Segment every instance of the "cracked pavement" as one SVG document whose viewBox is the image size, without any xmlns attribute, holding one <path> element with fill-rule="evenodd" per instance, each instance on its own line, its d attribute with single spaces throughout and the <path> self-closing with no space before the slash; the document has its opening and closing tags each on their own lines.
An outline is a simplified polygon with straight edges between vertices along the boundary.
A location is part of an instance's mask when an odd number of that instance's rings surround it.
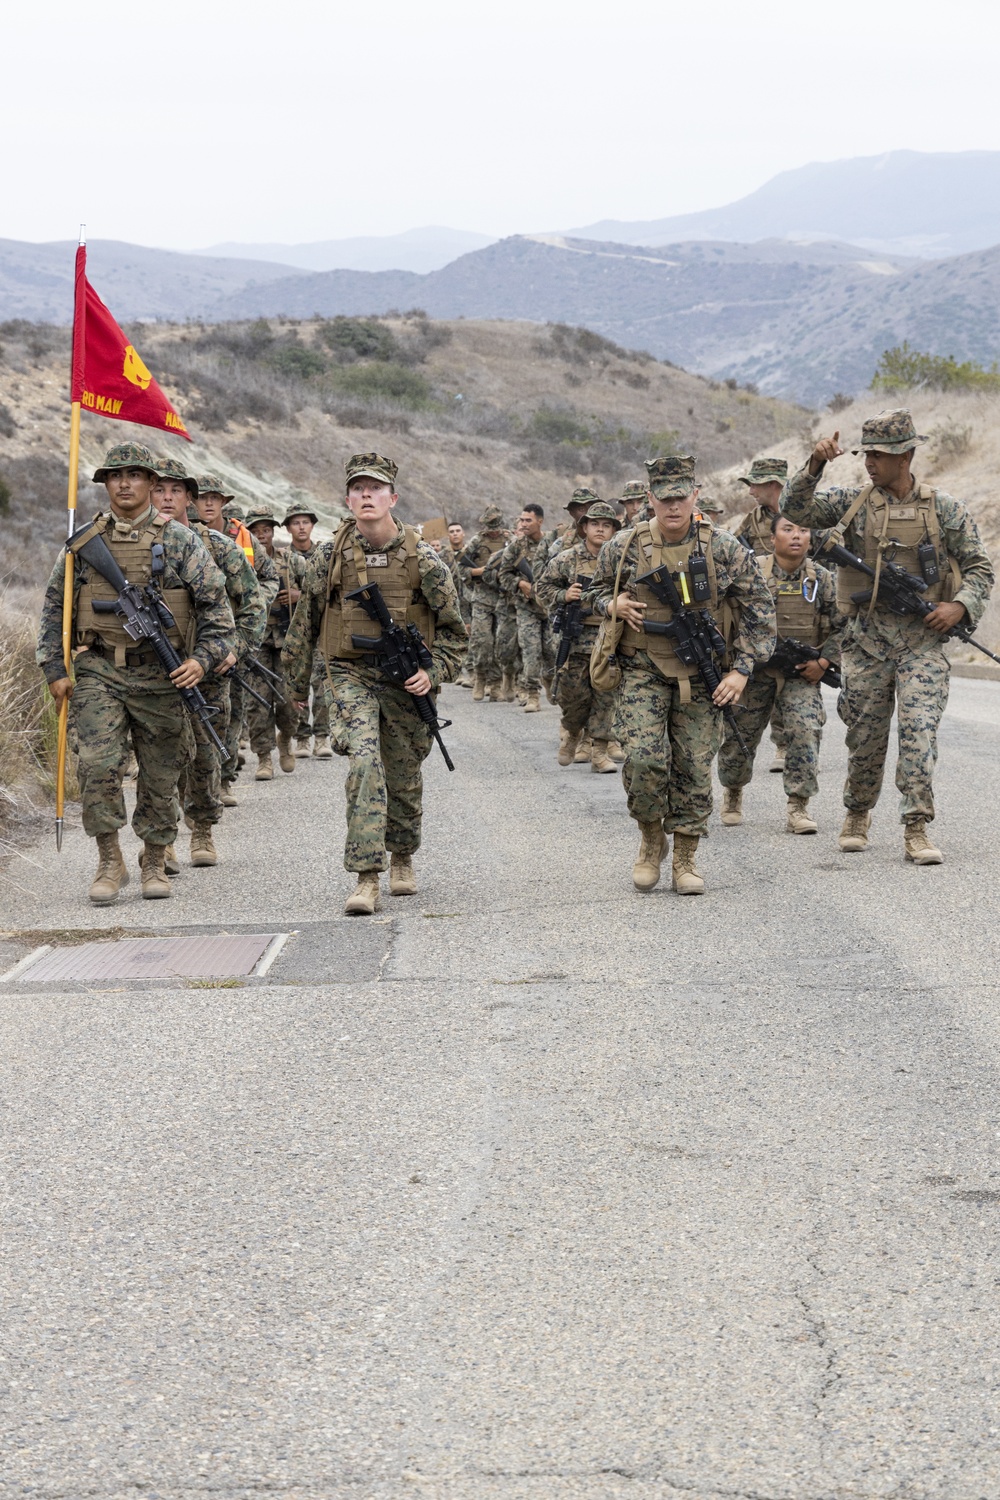
<svg viewBox="0 0 1000 1500">
<path fill-rule="evenodd" d="M 342 919 L 342 763 L 299 762 L 294 775 L 243 790 L 218 839 L 223 862 L 212 871 L 183 868 L 172 902 L 88 906 L 92 848 L 73 830 L 58 861 L 48 837 L 1 873 L 0 971 L 53 931 L 294 931 L 267 978 L 234 987 L 0 984 L 1 1497 L 116 1500 L 347 1500 L 654 1500 L 992 1500 L 1000 1491 L 997 1379 L 1000 1184 L 997 993 L 1000 945 L 990 894 L 1000 816 L 990 788 L 1000 725 L 1000 684 L 956 679 L 941 739 L 938 824 L 944 867 L 905 866 L 891 788 L 882 797 L 867 855 L 837 852 L 844 753 L 831 695 L 815 838 L 785 835 L 780 778 L 757 772 L 741 829 L 714 827 L 703 862 L 710 893 L 696 900 L 630 889 L 635 840 L 618 779 L 555 766 L 556 718 L 445 693 L 455 774 L 430 757 L 417 897 L 390 900 L 373 921 Z"/>
</svg>

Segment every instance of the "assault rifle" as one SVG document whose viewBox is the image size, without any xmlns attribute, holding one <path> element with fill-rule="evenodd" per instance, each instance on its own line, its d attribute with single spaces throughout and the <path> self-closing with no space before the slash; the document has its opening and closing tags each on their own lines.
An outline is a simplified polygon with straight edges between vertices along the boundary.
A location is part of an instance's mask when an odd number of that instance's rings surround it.
<svg viewBox="0 0 1000 1500">
<path fill-rule="evenodd" d="M 896 614 L 902 616 L 915 615 L 923 619 L 937 607 L 923 596 L 928 586 L 925 580 L 904 570 L 889 558 L 882 561 L 878 573 L 877 602 Z M 856 569 L 872 579 L 876 580 L 876 569 L 841 545 L 829 540 L 822 549 L 822 555 L 827 556 L 842 566 Z M 971 631 L 959 623 L 940 635 L 945 639 L 953 638 L 973 647 L 1000 664 L 1000 658 L 975 639 Z M 870 603 L 875 589 L 857 591 L 851 595 L 852 602 L 859 606 Z"/>
<path fill-rule="evenodd" d="M 432 655 L 416 626 L 410 622 L 402 626 L 393 621 L 378 583 L 369 583 L 347 593 L 344 597 L 346 601 L 357 602 L 374 622 L 381 626 L 382 634 L 376 638 L 351 634 L 352 645 L 356 650 L 375 653 L 380 669 L 389 682 L 401 687 L 421 669 L 428 670 L 433 664 Z M 441 731 L 452 723 L 438 717 L 430 694 L 422 695 L 408 694 L 415 710 L 435 738 L 449 772 L 455 769 L 441 736 Z"/>
<path fill-rule="evenodd" d="M 555 692 L 560 672 L 568 660 L 574 643 L 581 638 L 583 631 L 581 602 L 577 600 L 560 604 L 552 615 L 552 628 L 559 636 L 559 643 L 556 654 L 553 692 Z M 584 589 L 591 585 L 592 579 L 586 575 L 577 575 L 573 581 Z"/>
<path fill-rule="evenodd" d="M 636 584 L 646 586 L 662 604 L 671 609 L 674 617 L 667 623 L 643 620 L 643 629 L 647 634 L 667 636 L 672 640 L 677 657 L 683 664 L 695 667 L 710 697 L 714 694 L 722 679 L 716 660 L 725 654 L 726 644 L 708 608 L 694 609 L 684 603 L 672 575 L 665 565 L 636 578 Z M 733 708 L 726 706 L 719 711 L 747 759 L 752 761 L 752 756 L 738 726 Z"/>
<path fill-rule="evenodd" d="M 118 614 L 126 635 L 138 642 L 148 641 L 167 676 L 182 664 L 183 659 L 168 638 L 166 631 L 175 628 L 176 623 L 155 582 L 142 586 L 129 583 L 99 531 L 94 531 L 81 545 L 73 546 L 73 536 L 68 543 L 76 555 L 83 558 L 118 594 L 116 600 L 93 600 L 94 613 Z M 178 689 L 186 708 L 201 724 L 207 736 L 219 751 L 224 762 L 230 758 L 210 719 L 220 710 L 207 702 L 197 686 Z M 153 579 L 164 572 L 164 551 L 162 543 L 154 543 L 151 549 Z"/>
<path fill-rule="evenodd" d="M 778 636 L 776 650 L 766 665 L 775 668 L 785 677 L 800 676 L 796 669 L 799 665 L 820 659 L 820 650 L 791 638 Z M 842 685 L 842 678 L 838 668 L 830 664 L 819 681 L 833 688 L 840 689 Z"/>
</svg>

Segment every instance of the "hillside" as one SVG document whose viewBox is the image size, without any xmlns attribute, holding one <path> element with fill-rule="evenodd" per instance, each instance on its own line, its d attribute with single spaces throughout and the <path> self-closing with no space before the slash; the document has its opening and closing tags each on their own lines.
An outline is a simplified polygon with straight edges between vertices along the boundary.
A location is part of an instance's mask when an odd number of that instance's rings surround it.
<svg viewBox="0 0 1000 1500">
<path fill-rule="evenodd" d="M 796 433 L 807 418 L 802 409 L 686 373 L 577 329 L 467 320 L 442 323 L 414 316 L 373 322 L 323 321 L 222 326 L 144 327 L 133 332 L 144 358 L 189 421 L 195 445 L 83 414 L 83 475 L 91 474 L 106 446 L 129 436 L 174 452 L 195 469 L 218 469 L 242 498 L 283 505 L 290 496 L 307 497 L 328 526 L 339 514 L 345 457 L 355 451 L 386 450 L 399 461 L 403 517 L 413 521 L 444 513 L 469 526 L 487 501 L 498 501 L 511 516 L 528 500 L 540 500 L 556 520 L 576 482 L 594 483 L 603 494 L 616 494 L 626 479 L 642 475 L 642 460 L 655 451 L 694 450 L 706 468 L 733 464 Z M 45 577 L 65 526 L 68 330 L 0 326 L 0 476 L 13 492 L 11 516 L 4 519 L 4 576 L 26 585 Z M 79 496 L 82 516 L 101 504 L 104 490 L 84 483 Z"/>
</svg>

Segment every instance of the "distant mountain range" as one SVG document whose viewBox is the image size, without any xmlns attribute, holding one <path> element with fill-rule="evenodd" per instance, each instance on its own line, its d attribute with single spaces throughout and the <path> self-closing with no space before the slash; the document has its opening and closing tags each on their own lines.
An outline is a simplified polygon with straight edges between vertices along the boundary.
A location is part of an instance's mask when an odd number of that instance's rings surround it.
<svg viewBox="0 0 1000 1500">
<path fill-rule="evenodd" d="M 428 226 L 389 236 L 371 236 L 291 245 L 226 243 L 213 246 L 199 253 L 209 256 L 236 257 L 261 261 L 275 261 L 287 266 L 313 271 L 341 269 L 376 271 L 396 269 L 424 273 L 441 268 L 461 255 L 485 247 L 495 241 L 494 236 L 436 226 Z"/>
</svg>

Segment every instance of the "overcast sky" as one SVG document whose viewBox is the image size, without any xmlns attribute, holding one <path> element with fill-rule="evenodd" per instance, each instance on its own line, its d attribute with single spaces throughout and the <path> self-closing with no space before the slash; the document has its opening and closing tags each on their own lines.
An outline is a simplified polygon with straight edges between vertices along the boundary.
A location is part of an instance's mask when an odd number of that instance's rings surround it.
<svg viewBox="0 0 1000 1500">
<path fill-rule="evenodd" d="M 499 234 L 576 227 L 603 218 L 653 218 L 720 205 L 751 191 L 776 172 L 806 163 L 905 148 L 921 150 L 1000 149 L 995 73 L 1000 9 L 994 0 L 952 0 L 945 6 L 889 0 L 843 0 L 833 8 L 796 0 L 617 0 L 600 6 L 565 0 L 518 0 L 472 5 L 466 0 L 383 0 L 369 7 L 342 0 L 165 0 L 103 0 L 99 5 L 42 0 L 5 11 L 0 109 L 4 143 L 0 237 L 37 240 L 74 238 L 81 218 L 90 236 L 189 249 L 225 240 L 295 242 L 388 233 L 433 223 Z"/>
</svg>

